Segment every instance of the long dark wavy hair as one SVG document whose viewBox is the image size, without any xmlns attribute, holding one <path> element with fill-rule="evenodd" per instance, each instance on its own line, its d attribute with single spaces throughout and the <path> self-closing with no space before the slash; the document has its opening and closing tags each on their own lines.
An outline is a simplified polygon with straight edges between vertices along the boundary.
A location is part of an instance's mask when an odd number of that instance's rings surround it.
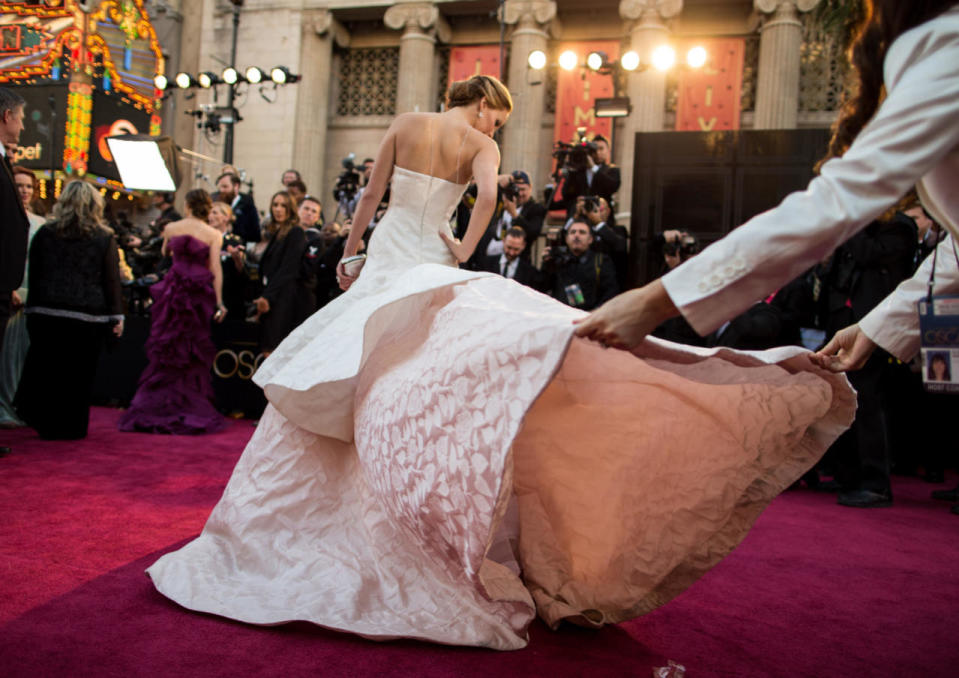
<svg viewBox="0 0 959 678">
<path fill-rule="evenodd" d="M 849 50 L 849 59 L 857 78 L 850 95 L 843 104 L 838 118 L 833 127 L 833 133 L 827 153 L 820 164 L 833 157 L 841 156 L 875 113 L 883 97 L 883 65 L 887 51 L 896 38 L 908 30 L 934 18 L 959 3 L 957 0 L 863 0 L 862 20 L 854 31 L 854 38 Z"/>
</svg>

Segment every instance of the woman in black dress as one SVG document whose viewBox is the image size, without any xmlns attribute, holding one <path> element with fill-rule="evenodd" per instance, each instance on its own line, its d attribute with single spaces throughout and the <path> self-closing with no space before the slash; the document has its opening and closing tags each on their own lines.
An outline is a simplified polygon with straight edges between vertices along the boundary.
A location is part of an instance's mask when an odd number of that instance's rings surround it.
<svg viewBox="0 0 959 678">
<path fill-rule="evenodd" d="M 53 211 L 53 219 L 38 230 L 32 242 L 29 258 L 29 295 L 25 310 L 30 343 L 21 380 L 15 400 L 15 406 L 20 417 L 44 439 L 78 439 L 87 436 L 90 397 L 100 350 L 111 330 L 118 337 L 124 332 L 117 243 L 112 232 L 103 220 L 103 198 L 91 184 L 77 180 L 66 185 Z"/>
<path fill-rule="evenodd" d="M 305 233 L 299 224 L 295 203 L 287 191 L 279 191 L 271 198 L 270 218 L 265 228 L 272 234 L 259 264 L 260 279 L 264 289 L 255 302 L 261 325 L 260 349 L 266 355 L 272 352 L 283 339 L 315 310 L 316 302 L 314 293 L 306 284 L 301 275 L 301 266 L 306 244 Z"/>
</svg>

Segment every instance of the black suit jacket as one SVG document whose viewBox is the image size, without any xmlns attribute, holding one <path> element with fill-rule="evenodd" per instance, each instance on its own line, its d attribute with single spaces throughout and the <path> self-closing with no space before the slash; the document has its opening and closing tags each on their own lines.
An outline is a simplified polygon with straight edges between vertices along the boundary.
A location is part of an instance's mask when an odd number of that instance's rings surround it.
<svg viewBox="0 0 959 678">
<path fill-rule="evenodd" d="M 517 215 L 512 221 L 512 225 L 522 227 L 526 233 L 527 237 L 527 243 L 531 243 L 537 239 L 541 232 L 544 220 L 546 216 L 546 207 L 532 198 L 518 208 Z M 528 248 L 523 252 L 528 254 Z M 529 255 L 526 255 L 527 260 Z"/>
<path fill-rule="evenodd" d="M 612 196 L 619 189 L 621 182 L 620 170 L 617 166 L 604 164 L 599 166 L 590 183 L 585 170 L 579 171 L 571 171 L 563 182 L 561 192 L 563 197 L 558 201 L 554 201 L 549 207 L 556 208 L 566 208 L 568 217 L 573 215 L 575 211 L 576 200 L 577 196 L 590 195 L 604 198 L 612 209 L 613 204 Z"/>
<path fill-rule="evenodd" d="M 29 221 L 16 189 L 11 168 L 5 156 L 0 162 L 4 166 L 0 170 L 0 272 L 0 294 L 6 294 L 9 298 L 9 292 L 18 288 L 22 283 L 26 261 L 29 227 Z"/>
<path fill-rule="evenodd" d="M 255 205 L 252 198 L 247 194 L 239 194 L 239 201 L 233 209 L 235 220 L 233 227 L 233 231 L 242 237 L 245 242 L 259 242 L 261 237 L 260 224 L 259 216 Z"/>
<path fill-rule="evenodd" d="M 527 286 L 537 288 L 539 281 L 539 273 L 532 264 L 520 257 L 513 280 Z M 501 274 L 500 267 L 500 255 L 493 255 L 484 257 L 480 270 Z"/>
</svg>

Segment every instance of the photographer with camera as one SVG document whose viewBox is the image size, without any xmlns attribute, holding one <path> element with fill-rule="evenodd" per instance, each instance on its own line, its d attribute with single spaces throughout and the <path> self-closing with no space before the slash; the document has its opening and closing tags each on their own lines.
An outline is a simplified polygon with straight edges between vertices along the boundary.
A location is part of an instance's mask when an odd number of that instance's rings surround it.
<svg viewBox="0 0 959 678">
<path fill-rule="evenodd" d="M 481 238 L 473 255 L 466 266 L 474 270 L 484 270 L 486 257 L 499 257 L 504 251 L 504 239 L 511 228 L 515 226 L 521 227 L 529 244 L 539 237 L 546 214 L 546 207 L 532 197 L 532 189 L 528 173 L 521 170 L 516 170 L 510 174 L 498 176 L 498 199 L 496 208 L 486 231 Z M 527 263 L 531 262 L 529 247 L 525 247 L 521 255 Z M 464 198 L 470 199 L 470 188 Z M 462 218 L 458 214 L 458 221 Z"/>
<path fill-rule="evenodd" d="M 546 292 L 555 298 L 576 308 L 590 310 L 616 295 L 619 291 L 614 264 L 608 256 L 590 249 L 594 239 L 588 223 L 576 221 L 565 231 L 565 244 L 563 229 L 556 227 L 547 230 L 547 245 L 543 253 L 543 270 Z"/>
<path fill-rule="evenodd" d="M 576 199 L 580 196 L 590 195 L 604 199 L 610 207 L 609 223 L 615 222 L 612 216 L 613 194 L 620 188 L 621 180 L 619 168 L 609 163 L 609 141 L 600 134 L 595 135 L 591 141 L 585 139 L 585 128 L 578 128 L 579 141 L 574 144 L 558 142 L 553 154 L 557 161 L 557 171 L 559 183 L 556 192 L 560 193 L 560 198 L 551 200 L 549 208 L 567 209 L 567 216 L 572 217 L 576 211 Z"/>
</svg>

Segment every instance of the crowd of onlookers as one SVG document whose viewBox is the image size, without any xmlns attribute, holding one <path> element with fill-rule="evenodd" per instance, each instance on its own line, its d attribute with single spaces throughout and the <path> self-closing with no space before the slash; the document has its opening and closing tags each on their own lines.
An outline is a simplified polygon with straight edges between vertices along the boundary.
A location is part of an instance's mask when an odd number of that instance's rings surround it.
<svg viewBox="0 0 959 678">
<path fill-rule="evenodd" d="M 222 233 L 223 302 L 229 323 L 255 323 L 261 352 L 267 355 L 303 320 L 340 294 L 335 272 L 352 224 L 352 214 L 373 170 L 372 158 L 339 176 L 328 205 L 307 187 L 298 170 L 284 171 L 280 186 L 262 209 L 244 187 L 236 167 L 224 166 L 216 180 L 207 223 Z M 620 183 L 619 170 L 609 162 L 609 143 L 597 136 L 576 166 L 564 165 L 538 199 L 528 173 L 520 168 L 500 175 L 498 205 L 472 257 L 462 267 L 503 275 L 573 307 L 592 310 L 627 287 L 628 231 L 615 221 L 614 197 Z M 697 334 L 680 315 L 656 329 L 653 336 L 690 345 L 758 350 L 792 344 L 815 349 L 838 330 L 860 319 L 915 269 L 943 235 L 914 197 L 894 213 L 868 226 L 819 265 L 704 338 Z M 840 502 L 854 507 L 891 504 L 890 472 L 913 473 L 922 468 L 927 481 L 942 482 L 952 449 L 947 441 L 939 439 L 939 425 L 955 396 L 925 392 L 916 364 L 904 364 L 879 349 L 863 369 L 848 374 L 860 398 L 856 421 L 804 481 L 809 486 L 840 492 Z M 150 286 L 162 278 L 170 263 L 162 249 L 164 225 L 180 219 L 173 194 L 158 193 L 145 217 L 107 207 L 102 220 L 112 229 L 126 314 L 150 314 Z M 666 229 L 652 244 L 661 256 L 663 273 L 697 254 L 700 244 L 693 233 Z M 31 238 L 45 219 L 36 214 L 37 179 L 30 169 L 11 167 L 11 175 L 31 226 Z M 0 373 L 0 422 L 18 421 L 10 406 L 19 372 L 9 366 Z M 454 234 L 464 236 L 475 194 L 468 188 L 455 214 Z M 22 335 L 9 331 L 3 360 L 23 363 Z M 388 207 L 388 189 L 372 223 L 363 226 L 365 243 Z M 23 303 L 28 290 L 21 288 L 12 293 L 14 308 Z M 958 500 L 955 490 L 939 491 L 940 498 Z"/>
</svg>

